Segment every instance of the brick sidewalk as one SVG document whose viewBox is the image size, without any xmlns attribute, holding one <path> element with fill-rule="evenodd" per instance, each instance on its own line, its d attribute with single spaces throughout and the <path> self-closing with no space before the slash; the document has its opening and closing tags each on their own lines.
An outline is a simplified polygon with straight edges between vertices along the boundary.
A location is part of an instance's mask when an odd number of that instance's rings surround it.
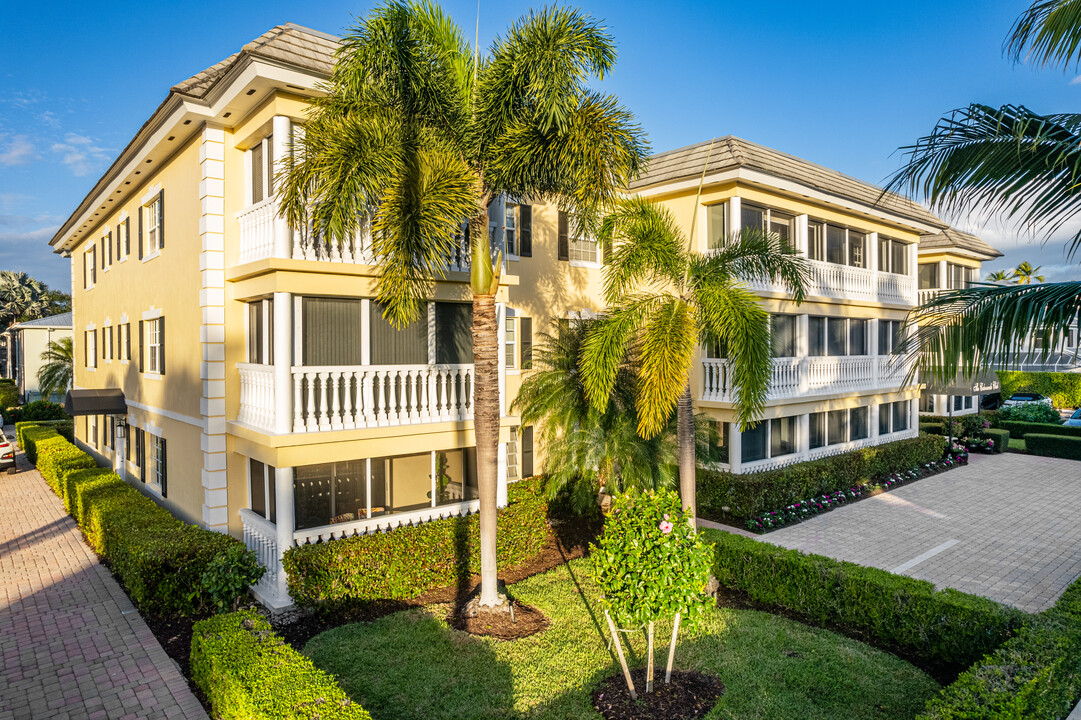
<svg viewBox="0 0 1081 720">
<path fill-rule="evenodd" d="M 188 718 L 206 720 L 207 715 L 181 675 L 109 571 L 101 565 L 56 496 L 20 453 L 17 457 L 22 471 L 15 475 L 0 472 L 0 720 L 36 720 Z"/>
<path fill-rule="evenodd" d="M 1081 462 L 1009 453 L 994 456 L 972 455 L 970 465 L 859 502 L 760 537 L 763 541 L 904 574 L 1007 603 L 1032 613 L 1047 609 L 1081 572 Z"/>
</svg>

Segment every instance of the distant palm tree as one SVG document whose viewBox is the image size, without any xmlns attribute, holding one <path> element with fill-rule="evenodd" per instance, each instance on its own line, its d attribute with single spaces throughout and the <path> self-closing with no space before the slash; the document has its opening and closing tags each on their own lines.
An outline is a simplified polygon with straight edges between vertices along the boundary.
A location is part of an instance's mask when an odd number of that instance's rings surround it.
<svg viewBox="0 0 1081 720">
<path fill-rule="evenodd" d="M 1025 261 L 1020 263 L 1014 271 L 1014 278 L 1016 283 L 1023 285 L 1031 284 L 1032 281 L 1043 283 L 1045 279 L 1044 276 L 1037 274 L 1042 266 L 1033 267 L 1029 262 Z"/>
<path fill-rule="evenodd" d="M 888 183 L 890 189 L 906 189 L 924 196 L 934 209 L 950 214 L 980 212 L 1005 214 L 1029 227 L 1039 227 L 1046 240 L 1081 211 L 1081 113 L 1040 115 L 1022 106 L 1007 105 L 997 108 L 973 103 L 942 118 L 930 134 L 907 148 L 907 162 Z M 1081 281 L 1033 285 L 1026 282 L 1010 287 L 979 285 L 939 295 L 910 314 L 909 321 L 920 329 L 908 348 L 918 354 L 922 375 L 944 383 L 952 382 L 959 372 L 968 376 L 990 367 L 1004 368 L 1018 363 L 1033 337 L 1041 339 L 1045 354 L 1059 345 L 1070 328 L 1077 326 L 1081 305 Z M 1035 0 L 1015 23 L 1004 46 L 1013 61 L 1029 60 L 1043 65 L 1060 63 L 1067 71 L 1081 63 L 1081 2 L 1077 0 Z M 1071 259 L 1081 247 L 1080 230 L 1066 242 Z"/>
<path fill-rule="evenodd" d="M 51 306 L 47 286 L 24 272 L 0 270 L 0 329 L 5 328 L 17 322 L 35 319 L 46 316 Z"/>
<path fill-rule="evenodd" d="M 469 46 L 458 26 L 435 4 L 427 1 L 391 0 L 379 6 L 345 36 L 323 98 L 315 99 L 304 136 L 284 160 L 282 211 L 291 224 L 337 242 L 359 235 L 366 215 L 371 217 L 372 252 L 381 272 L 374 289 L 389 322 L 400 328 L 418 318 L 436 280 L 443 277 L 464 220 L 471 243 L 471 288 L 473 304 L 473 406 L 480 508 L 481 605 L 499 604 L 496 586 L 496 490 L 499 425 L 497 290 L 501 263 L 493 261 L 488 228 L 488 207 L 497 196 L 549 198 L 574 216 L 574 225 L 588 224 L 643 166 L 648 151 L 642 130 L 616 98 L 590 89 L 589 81 L 605 79 L 616 59 L 614 40 L 601 23 L 576 9 L 554 6 L 523 16 L 483 54 Z"/>
<path fill-rule="evenodd" d="M 603 222 L 601 238 L 615 248 L 604 270 L 604 299 L 609 309 L 587 338 L 581 364 L 587 395 L 596 410 L 605 408 L 629 353 L 637 378 L 638 433 L 647 439 L 660 433 L 677 411 L 681 502 L 693 522 L 695 515 L 695 424 L 690 387 L 691 363 L 696 352 L 702 344 L 718 344 L 726 348 L 735 388 L 737 421 L 743 426 L 753 423 L 765 406 L 772 369 L 768 313 L 744 281 L 749 277 L 781 282 L 797 302 L 803 301 L 808 272 L 806 262 L 792 247 L 772 233 L 753 228 L 728 238 L 721 249 L 706 257 L 693 251 L 670 210 L 639 197 L 623 200 Z"/>
<path fill-rule="evenodd" d="M 606 406 L 595 409 L 587 397 L 579 365 L 584 343 L 597 320 L 583 320 L 575 322 L 553 321 L 551 333 L 542 334 L 533 351 L 533 370 L 523 382 L 512 407 L 521 415 L 523 425 L 535 425 L 538 444 L 545 451 L 545 483 L 549 496 L 569 490 L 574 505 L 580 510 L 595 502 L 598 490 L 603 486 L 613 494 L 631 489 L 646 490 L 672 486 L 675 477 L 676 449 L 675 428 L 670 424 L 659 434 L 644 440 L 637 432 L 638 419 L 635 404 L 635 375 L 627 364 L 620 367 Z"/>
<path fill-rule="evenodd" d="M 40 357 L 44 364 L 39 368 L 37 376 L 42 398 L 47 400 L 66 391 L 71 385 L 73 374 L 73 343 L 71 337 L 63 337 L 58 340 L 49 342 L 47 348 Z"/>
<path fill-rule="evenodd" d="M 1008 282 L 1014 280 L 1014 271 L 998 270 L 989 274 L 985 279 L 990 282 Z"/>
</svg>

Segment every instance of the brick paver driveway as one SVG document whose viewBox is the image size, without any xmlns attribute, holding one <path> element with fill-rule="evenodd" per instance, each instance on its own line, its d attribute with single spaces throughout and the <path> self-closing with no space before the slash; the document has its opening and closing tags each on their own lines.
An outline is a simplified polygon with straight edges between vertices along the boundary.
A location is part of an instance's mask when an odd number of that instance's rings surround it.
<svg viewBox="0 0 1081 720">
<path fill-rule="evenodd" d="M 1047 609 L 1081 572 L 1081 462 L 1014 454 L 988 456 L 972 455 L 970 465 L 859 502 L 764 536 L 763 541 L 888 570 L 1008 603 L 1031 613 Z"/>
<path fill-rule="evenodd" d="M 134 719 L 139 718 L 208 718 L 186 682 L 108 570 L 101 566 L 71 519 L 35 469 L 14 475 L 0 474 L 0 720 L 60 720 L 82 718 Z M 26 460 L 19 454 L 20 468 L 27 468 Z"/>
</svg>

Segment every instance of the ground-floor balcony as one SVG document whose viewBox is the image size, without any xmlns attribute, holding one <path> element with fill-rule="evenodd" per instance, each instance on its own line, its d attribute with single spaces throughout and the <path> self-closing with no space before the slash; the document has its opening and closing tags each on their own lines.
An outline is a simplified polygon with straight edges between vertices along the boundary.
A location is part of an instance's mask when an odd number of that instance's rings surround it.
<svg viewBox="0 0 1081 720">
<path fill-rule="evenodd" d="M 773 358 L 768 399 L 777 400 L 809 396 L 884 389 L 899 389 L 904 383 L 909 368 L 898 357 L 862 355 L 858 356 L 815 356 L 799 358 Z M 702 380 L 700 400 L 709 402 L 732 403 L 736 402 L 736 390 L 732 365 L 727 359 L 702 359 Z"/>
<path fill-rule="evenodd" d="M 453 365 L 315 366 L 295 366 L 290 369 L 290 393 L 283 403 L 288 413 L 288 431 L 302 433 L 440 422 L 472 420 L 473 364 Z M 272 431 L 276 428 L 277 401 L 273 366 L 242 363 L 237 365 L 240 377 L 240 406 L 237 421 L 255 428 Z"/>
</svg>

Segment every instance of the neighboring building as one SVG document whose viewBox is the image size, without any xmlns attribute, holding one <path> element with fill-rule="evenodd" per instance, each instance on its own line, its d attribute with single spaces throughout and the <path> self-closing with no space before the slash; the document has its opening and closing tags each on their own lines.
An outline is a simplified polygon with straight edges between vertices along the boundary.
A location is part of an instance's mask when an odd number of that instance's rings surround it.
<svg viewBox="0 0 1081 720">
<path fill-rule="evenodd" d="M 50 342 L 72 337 L 72 313 L 68 312 L 52 316 L 14 324 L 3 332 L 6 342 L 6 377 L 15 380 L 23 402 L 32 402 L 42 398 L 38 382 L 38 372 L 43 364 L 41 356 L 47 349 Z M 62 397 L 53 399 L 62 401 Z"/>
</svg>

